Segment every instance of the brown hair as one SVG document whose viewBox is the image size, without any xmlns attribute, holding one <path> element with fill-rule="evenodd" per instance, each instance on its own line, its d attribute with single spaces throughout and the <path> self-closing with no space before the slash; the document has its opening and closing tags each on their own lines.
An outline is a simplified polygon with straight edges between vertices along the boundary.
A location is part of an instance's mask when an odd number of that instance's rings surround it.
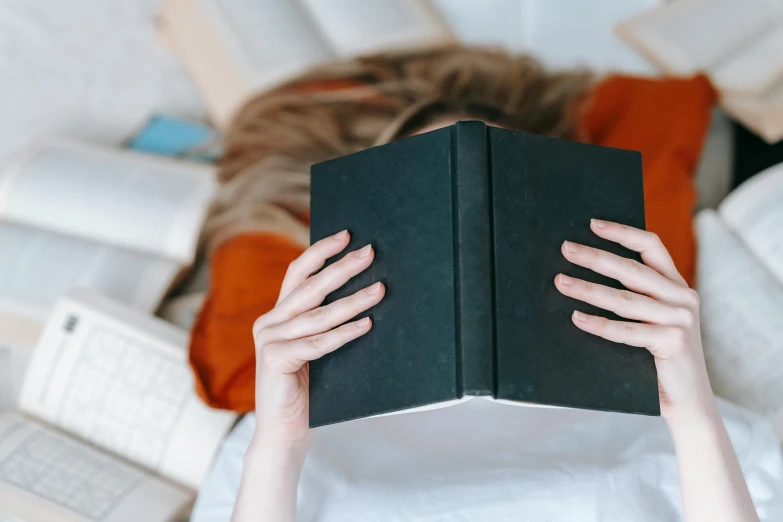
<svg viewBox="0 0 783 522">
<path fill-rule="evenodd" d="M 323 65 L 288 83 L 255 96 L 239 110 L 228 131 L 219 173 L 222 186 L 205 228 L 205 236 L 211 249 L 239 233 L 250 231 L 269 231 L 283 233 L 302 246 L 309 244 L 309 230 L 299 217 L 309 211 L 309 168 L 312 164 L 390 141 L 446 116 L 468 119 L 482 119 L 507 128 L 564 138 L 574 138 L 580 103 L 594 78 L 587 71 L 548 72 L 537 60 L 525 55 L 512 55 L 499 50 L 454 46 L 443 48 L 381 53 Z"/>
</svg>

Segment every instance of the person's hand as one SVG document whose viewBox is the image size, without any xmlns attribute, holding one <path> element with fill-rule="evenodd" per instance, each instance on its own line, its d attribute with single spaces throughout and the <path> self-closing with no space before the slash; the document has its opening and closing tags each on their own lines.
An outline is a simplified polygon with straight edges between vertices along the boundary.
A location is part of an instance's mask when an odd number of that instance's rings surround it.
<svg viewBox="0 0 783 522">
<path fill-rule="evenodd" d="M 345 323 L 375 305 L 384 297 L 385 287 L 379 282 L 326 306 L 321 306 L 327 295 L 370 266 L 374 258 L 374 252 L 370 244 L 349 254 L 342 259 L 314 275 L 325 264 L 326 260 L 344 250 L 350 240 L 348 232 L 344 231 L 315 243 L 289 265 L 275 308 L 257 319 L 253 328 L 256 350 L 256 408 L 257 420 L 256 439 L 263 439 L 265 444 L 294 446 L 308 441 L 309 398 L 309 361 L 317 359 L 368 332 L 372 326 L 368 317 Z"/>
<path fill-rule="evenodd" d="M 670 422 L 679 418 L 690 418 L 712 414 L 715 404 L 707 375 L 699 329 L 699 301 L 697 293 L 688 286 L 675 267 L 671 257 L 656 234 L 607 221 L 592 220 L 591 229 L 597 235 L 641 254 L 644 264 L 600 250 L 566 241 L 562 246 L 562 253 L 568 261 L 619 281 L 630 290 L 619 290 L 559 274 L 555 279 L 556 288 L 565 295 L 613 312 L 619 316 L 642 322 L 614 321 L 576 311 L 571 318 L 575 325 L 585 331 L 612 341 L 645 348 L 653 354 L 658 374 L 661 414 Z"/>
</svg>

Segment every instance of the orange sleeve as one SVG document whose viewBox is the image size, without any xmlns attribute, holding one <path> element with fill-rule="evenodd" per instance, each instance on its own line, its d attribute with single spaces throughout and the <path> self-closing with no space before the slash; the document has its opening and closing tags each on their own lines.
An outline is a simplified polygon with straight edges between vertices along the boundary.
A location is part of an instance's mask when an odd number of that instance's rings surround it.
<svg viewBox="0 0 783 522">
<path fill-rule="evenodd" d="M 303 252 L 302 248 L 281 235 L 269 233 L 250 233 L 238 236 L 220 246 L 212 257 L 210 293 L 196 320 L 190 342 L 190 363 L 195 375 L 196 388 L 199 395 L 209 406 L 241 412 L 254 410 L 255 362 L 255 351 L 251 327 L 257 318 L 274 307 L 288 265 Z"/>
<path fill-rule="evenodd" d="M 210 274 L 210 292 L 194 324 L 190 342 L 190 364 L 194 374 L 197 393 L 209 406 L 241 412 L 254 410 L 255 394 L 255 350 L 252 335 L 252 325 L 257 318 L 274 307 L 288 265 L 305 250 L 282 235 L 260 232 L 243 234 L 221 245 L 212 256 Z M 294 91 L 316 92 L 355 88 L 367 85 L 365 80 L 339 79 L 306 82 L 289 86 Z M 296 216 L 303 222 L 309 225 L 310 215 L 308 209 Z M 378 101 L 382 102 L 384 97 L 378 96 Z"/>
<path fill-rule="evenodd" d="M 716 101 L 716 93 L 706 77 L 702 75 L 686 79 L 647 79 L 622 76 L 611 76 L 598 85 L 590 97 L 581 124 L 581 132 L 594 144 L 641 151 L 643 157 L 644 185 L 647 229 L 658 234 L 669 251 L 680 273 L 692 286 L 695 275 L 695 241 L 692 226 L 692 215 L 696 199 L 696 193 L 693 180 L 711 118 L 711 111 Z"/>
</svg>

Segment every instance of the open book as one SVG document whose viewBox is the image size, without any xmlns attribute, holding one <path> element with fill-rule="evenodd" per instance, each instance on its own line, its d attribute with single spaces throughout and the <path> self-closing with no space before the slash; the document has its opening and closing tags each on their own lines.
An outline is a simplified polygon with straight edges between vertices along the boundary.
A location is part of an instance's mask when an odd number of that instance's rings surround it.
<svg viewBox="0 0 783 522">
<path fill-rule="evenodd" d="M 202 224 L 217 185 L 212 167 L 131 152 L 119 151 L 53 140 L 31 148 L 0 172 L 0 311 L 0 339 L 13 345 L 26 344 L 36 337 L 55 301 L 74 287 L 91 288 L 141 311 L 153 312 L 180 272 L 193 261 Z"/>
<path fill-rule="evenodd" d="M 4 513 L 17 516 L 28 522 L 61 521 L 154 522 L 167 520 L 188 505 L 206 474 L 219 445 L 236 418 L 233 413 L 209 409 L 194 394 L 192 376 L 186 362 L 187 334 L 163 321 L 136 312 L 94 293 L 78 290 L 61 299 L 53 310 L 24 379 L 18 412 L 0 416 L 0 519 Z"/>
<path fill-rule="evenodd" d="M 712 385 L 716 393 L 765 415 L 772 421 L 779 437 L 783 440 L 783 163 L 753 177 L 726 198 L 717 211 L 705 210 L 696 216 L 696 227 L 699 246 L 698 289 L 701 295 L 701 323 L 706 357 Z"/>
<path fill-rule="evenodd" d="M 766 0 L 679 0 L 664 5 L 621 24 L 617 29 L 618 35 L 667 73 L 677 75 L 706 72 L 720 92 L 724 109 L 770 143 L 783 138 L 783 2 Z"/>
<path fill-rule="evenodd" d="M 431 45 L 452 41 L 451 33 L 434 8 L 424 0 L 164 0 L 159 15 L 159 36 L 190 72 L 205 99 L 214 124 L 224 127 L 239 105 L 253 93 L 290 78 L 311 66 L 337 58 L 347 57 L 390 47 Z"/>
</svg>

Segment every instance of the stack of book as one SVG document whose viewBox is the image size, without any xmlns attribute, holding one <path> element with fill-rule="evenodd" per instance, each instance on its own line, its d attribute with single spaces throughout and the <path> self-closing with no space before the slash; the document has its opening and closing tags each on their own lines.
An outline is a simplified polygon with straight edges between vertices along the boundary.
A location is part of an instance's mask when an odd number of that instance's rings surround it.
<svg viewBox="0 0 783 522">
<path fill-rule="evenodd" d="M 0 501 L 5 515 L 29 521 L 164 521 L 186 511 L 235 415 L 207 408 L 195 395 L 193 378 L 187 363 L 187 331 L 204 297 L 201 292 L 163 301 L 196 260 L 201 228 L 217 189 L 216 169 L 208 163 L 217 152 L 218 136 L 207 126 L 158 115 L 127 144 L 131 150 L 113 149 L 61 140 L 46 140 L 26 149 L 0 171 L 0 401 Z"/>
<path fill-rule="evenodd" d="M 57 299 L 75 287 L 91 289 L 141 312 L 152 313 L 157 311 L 164 297 L 194 262 L 202 225 L 217 188 L 215 169 L 210 165 L 141 153 L 136 151 L 104 148 L 74 142 L 50 140 L 38 144 L 23 152 L 0 172 L 0 263 L 3 275 L 0 281 L 0 341 L 12 343 L 36 338 Z"/>
</svg>

